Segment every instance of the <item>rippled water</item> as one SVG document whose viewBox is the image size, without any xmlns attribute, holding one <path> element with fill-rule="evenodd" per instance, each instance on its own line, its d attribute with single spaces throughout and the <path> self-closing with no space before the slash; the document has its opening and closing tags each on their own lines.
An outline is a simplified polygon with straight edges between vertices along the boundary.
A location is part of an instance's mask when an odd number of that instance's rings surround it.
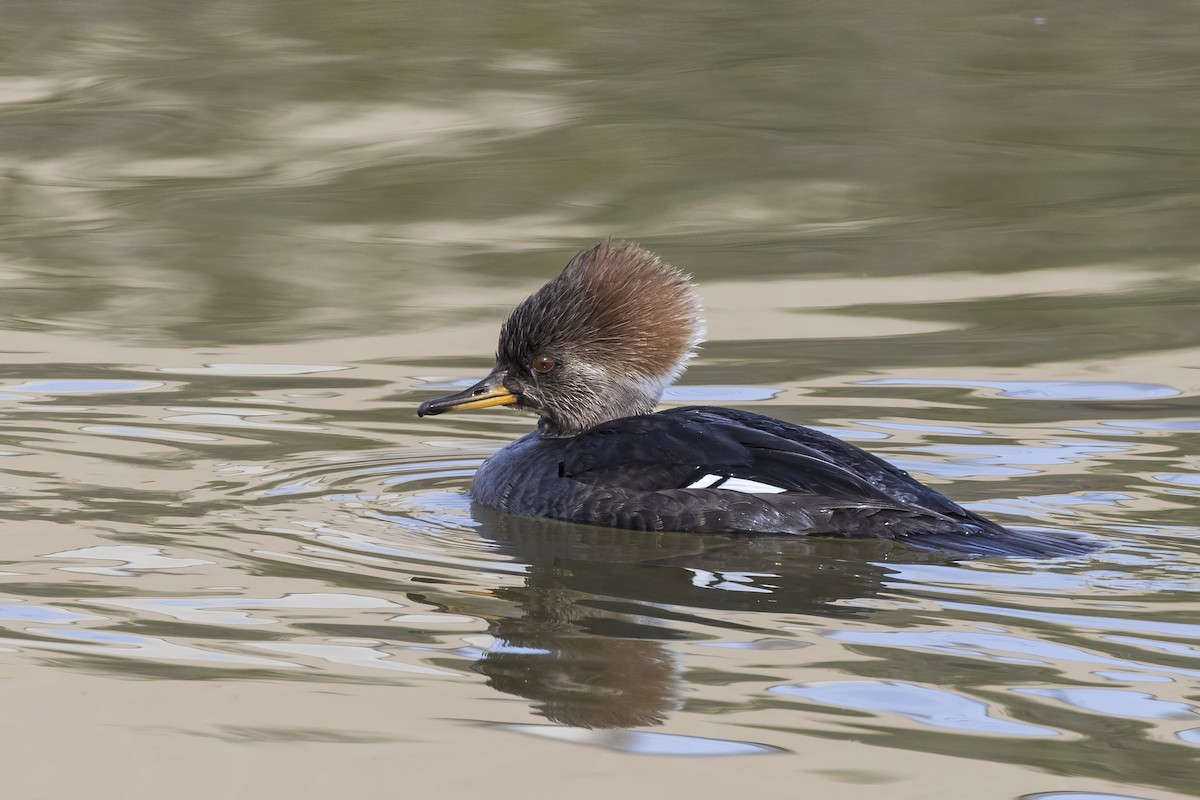
<svg viewBox="0 0 1200 800">
<path fill-rule="evenodd" d="M 88 4 L 0 3 L 0 570 L 0 740 L 12 797 L 327 797 L 331 792 L 608 797 L 650 780 L 659 796 L 877 797 L 1169 798 L 1195 796 L 1200 782 L 1200 162 L 1194 5 L 864 4 L 510 5 L 250 2 L 171 6 L 115 0 Z M 883 544 L 638 534 L 499 517 L 471 507 L 465 491 L 478 464 L 532 423 L 502 410 L 417 420 L 416 404 L 484 373 L 503 313 L 583 247 L 608 234 L 638 240 L 697 276 L 711 340 L 667 402 L 732 404 L 818 427 L 878 452 L 970 506 L 1009 523 L 1082 533 L 1103 546 L 1085 557 L 970 561 Z"/>
</svg>

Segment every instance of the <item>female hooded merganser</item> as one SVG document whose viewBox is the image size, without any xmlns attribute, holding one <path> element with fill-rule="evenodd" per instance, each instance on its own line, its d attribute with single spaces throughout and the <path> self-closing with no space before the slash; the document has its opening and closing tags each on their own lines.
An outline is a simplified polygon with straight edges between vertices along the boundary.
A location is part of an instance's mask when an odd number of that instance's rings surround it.
<svg viewBox="0 0 1200 800">
<path fill-rule="evenodd" d="M 418 416 L 509 405 L 540 415 L 537 430 L 501 449 L 481 466 L 472 484 L 473 501 L 500 512 L 633 530 L 810 535 L 896 539 L 981 553 L 1032 554 L 1080 550 L 1046 533 L 1010 531 L 962 507 L 883 460 L 827 434 L 751 412 L 699 405 L 653 412 L 665 388 L 679 376 L 704 335 L 700 304 L 687 276 L 635 244 L 604 242 L 572 259 L 562 273 L 516 307 L 501 329 L 495 367 L 488 376 L 463 392 L 421 403 Z"/>
</svg>

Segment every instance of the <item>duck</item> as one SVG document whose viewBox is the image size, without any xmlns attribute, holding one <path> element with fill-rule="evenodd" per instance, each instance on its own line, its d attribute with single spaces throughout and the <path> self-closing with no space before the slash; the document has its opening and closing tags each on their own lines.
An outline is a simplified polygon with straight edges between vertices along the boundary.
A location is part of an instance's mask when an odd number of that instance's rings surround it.
<svg viewBox="0 0 1200 800">
<path fill-rule="evenodd" d="M 635 243 L 606 240 L 572 257 L 561 273 L 515 307 L 501 326 L 494 367 L 484 378 L 463 391 L 420 403 L 418 417 L 506 406 L 538 415 L 536 429 L 497 451 L 480 466 L 469 489 L 472 502 L 503 514 L 635 531 L 662 531 L 739 535 L 815 536 L 897 540 L 925 548 L 941 548 L 983 555 L 1049 555 L 1079 551 L 1078 542 L 1045 532 L 1006 528 L 954 502 L 887 461 L 825 432 L 742 409 L 697 405 L 656 410 L 667 387 L 678 380 L 705 336 L 701 302 L 688 275 Z"/>
</svg>

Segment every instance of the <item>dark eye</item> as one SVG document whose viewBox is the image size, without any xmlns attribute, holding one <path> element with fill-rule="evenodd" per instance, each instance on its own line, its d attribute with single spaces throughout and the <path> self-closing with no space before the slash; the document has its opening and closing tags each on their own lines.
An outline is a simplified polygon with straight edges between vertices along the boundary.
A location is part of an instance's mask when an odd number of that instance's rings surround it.
<svg viewBox="0 0 1200 800">
<path fill-rule="evenodd" d="M 557 362 L 551 357 L 547 355 L 541 355 L 534 360 L 532 367 L 534 371 L 540 374 L 545 374 L 550 372 L 557 366 Z"/>
</svg>

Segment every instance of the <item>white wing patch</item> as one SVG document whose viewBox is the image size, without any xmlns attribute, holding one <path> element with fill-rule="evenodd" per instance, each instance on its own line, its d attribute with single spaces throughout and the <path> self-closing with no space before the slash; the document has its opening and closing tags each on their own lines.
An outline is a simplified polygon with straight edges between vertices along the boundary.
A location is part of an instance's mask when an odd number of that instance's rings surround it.
<svg viewBox="0 0 1200 800">
<path fill-rule="evenodd" d="M 737 478 L 730 478 L 718 487 L 746 493 L 762 493 L 769 494 L 786 492 L 785 488 L 780 487 L 752 480 Z"/>
<path fill-rule="evenodd" d="M 686 487 L 695 489 L 710 488 L 717 488 L 753 494 L 765 494 L 784 493 L 787 489 L 776 486 L 752 480 L 733 477 L 728 477 L 720 475 L 707 474 Z"/>
<path fill-rule="evenodd" d="M 693 488 L 697 489 L 704 488 L 709 488 L 718 483 L 725 480 L 724 476 L 710 474 L 704 476 L 686 487 L 684 488 Z"/>
</svg>

